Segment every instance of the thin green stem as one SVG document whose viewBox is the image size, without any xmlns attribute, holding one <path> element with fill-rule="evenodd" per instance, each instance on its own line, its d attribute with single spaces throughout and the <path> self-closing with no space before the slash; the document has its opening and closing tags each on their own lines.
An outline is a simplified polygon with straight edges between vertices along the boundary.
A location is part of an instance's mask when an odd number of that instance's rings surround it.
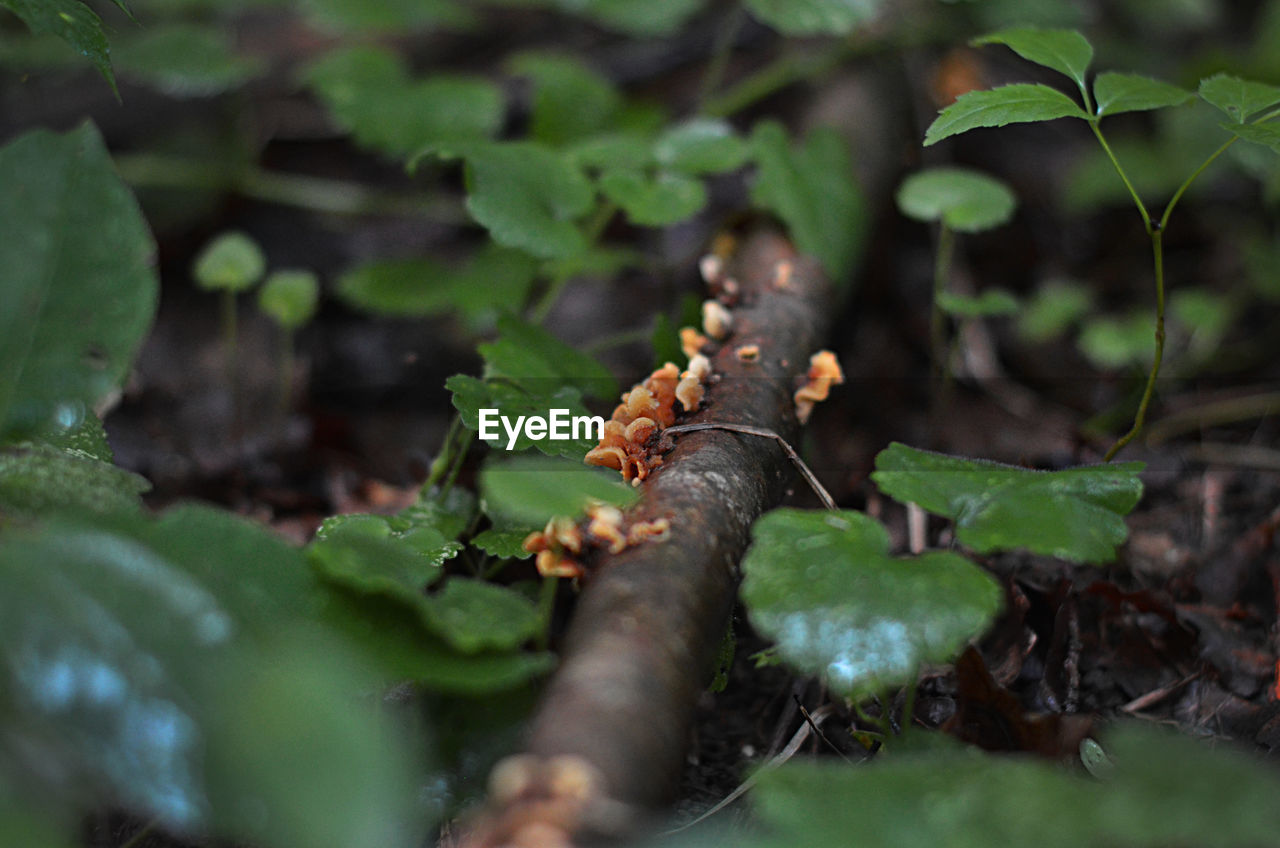
<svg viewBox="0 0 1280 848">
<path fill-rule="evenodd" d="M 540 324 L 546 320 L 571 278 L 570 274 L 562 270 L 556 272 L 549 281 L 547 287 L 530 310 L 530 318 L 533 323 Z M 582 231 L 587 243 L 592 244 L 598 241 L 607 226 L 619 209 L 618 205 L 612 202 L 604 202 L 597 207 L 590 218 L 584 223 Z"/>
<path fill-rule="evenodd" d="M 711 56 L 699 87 L 698 103 L 701 108 L 722 84 L 732 53 L 732 49 L 746 17 L 744 6 L 736 5 L 728 15 L 716 37 Z"/>
<path fill-rule="evenodd" d="M 1198 176 L 1223 153 L 1239 139 L 1234 136 L 1225 142 L 1200 165 L 1179 187 L 1166 206 L 1158 225 L 1161 232 L 1166 228 L 1172 211 L 1183 195 Z"/>
<path fill-rule="evenodd" d="M 725 117 L 736 113 L 794 83 L 823 75 L 863 49 L 863 45 L 845 40 L 841 40 L 820 51 L 795 50 L 785 53 L 718 96 L 706 100 L 702 105 L 702 114 L 714 117 Z"/>
<path fill-rule="evenodd" d="M 1145 229 L 1150 234 L 1154 228 L 1154 223 L 1147 209 L 1103 134 L 1097 120 L 1091 120 L 1090 126 L 1135 203 L 1142 217 Z"/>
<path fill-rule="evenodd" d="M 1142 431 L 1161 366 L 1165 341 L 1165 307 L 1162 230 L 1154 227 L 1151 232 L 1157 297 L 1156 312 L 1155 348 L 1151 370 L 1131 429 L 1111 446 L 1103 458 L 1107 462 L 1112 460 L 1122 448 L 1130 442 Z"/>
<path fill-rule="evenodd" d="M 626 330 L 598 338 L 582 346 L 583 352 L 593 355 L 624 345 L 640 342 L 648 342 L 653 335 L 653 331 L 648 328 L 639 328 L 630 330 Z"/>
<path fill-rule="evenodd" d="M 930 326 L 931 326 L 930 349 L 935 381 L 940 385 L 948 382 L 949 374 L 946 316 L 941 307 L 940 301 L 946 290 L 954 249 L 954 233 L 944 222 L 940 227 L 936 246 Z"/>
<path fill-rule="evenodd" d="M 464 429 L 464 424 L 459 414 L 455 412 L 451 420 L 449 427 L 443 440 L 440 452 L 432 462 L 427 479 L 422 486 L 424 492 L 429 492 L 444 479 L 453 463 L 454 445 L 460 430 Z"/>
</svg>

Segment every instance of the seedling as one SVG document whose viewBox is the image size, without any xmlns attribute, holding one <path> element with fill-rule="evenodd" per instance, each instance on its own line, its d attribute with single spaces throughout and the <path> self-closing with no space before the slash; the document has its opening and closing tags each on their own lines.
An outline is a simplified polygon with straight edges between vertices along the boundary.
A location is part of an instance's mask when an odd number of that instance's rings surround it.
<svg viewBox="0 0 1280 848">
<path fill-rule="evenodd" d="M 943 383 L 949 379 L 948 337 L 945 316 L 975 317 L 991 314 L 1004 314 L 1016 308 L 1016 302 L 1006 292 L 988 291 L 980 298 L 968 298 L 947 292 L 956 232 L 974 233 L 996 228 L 1009 220 L 1016 206 L 1016 198 L 1007 185 L 992 177 L 969 169 L 940 167 L 919 172 L 907 178 L 898 189 L 896 200 L 899 210 L 908 217 L 925 222 L 938 222 L 939 226 L 934 268 L 930 347 L 935 379 Z"/>
<path fill-rule="evenodd" d="M 236 294 L 250 288 L 260 280 L 265 272 L 266 260 L 261 248 L 247 234 L 232 231 L 218 236 L 203 249 L 194 262 L 192 273 L 198 285 L 204 289 L 222 292 L 222 329 L 225 352 L 228 385 L 232 399 L 232 418 L 234 429 L 239 428 L 239 408 L 236 376 L 237 368 L 237 329 Z"/>
<path fill-rule="evenodd" d="M 295 379 L 295 360 L 294 345 L 296 331 L 306 325 L 315 314 L 319 293 L 319 285 L 315 274 L 305 270 L 282 270 L 271 273 L 258 293 L 258 306 L 280 327 L 278 363 L 280 382 L 277 412 L 282 419 L 289 407 Z"/>
<path fill-rule="evenodd" d="M 1201 79 L 1197 94 L 1228 118 L 1219 125 L 1231 135 L 1180 184 L 1157 219 L 1148 210 L 1101 130 L 1101 120 L 1111 115 L 1177 106 L 1192 98 L 1192 91 L 1137 74 L 1106 72 L 1097 75 L 1090 87 L 1087 76 L 1094 52 L 1090 44 L 1079 31 L 1015 28 L 974 39 L 973 45 L 1004 44 L 1029 61 L 1062 73 L 1076 83 L 1081 103 L 1048 85 L 1020 83 L 967 93 L 943 110 L 926 132 L 925 146 L 972 129 L 1069 117 L 1086 121 L 1132 197 L 1152 246 L 1156 298 L 1155 321 L 1155 349 L 1150 372 L 1131 428 L 1112 445 L 1104 457 L 1109 462 L 1121 449 L 1141 433 L 1160 370 L 1165 342 L 1165 294 L 1162 238 L 1174 208 L 1195 179 L 1240 138 L 1280 151 L 1280 127 L 1270 121 L 1280 115 L 1280 88 L 1223 74 Z"/>
</svg>

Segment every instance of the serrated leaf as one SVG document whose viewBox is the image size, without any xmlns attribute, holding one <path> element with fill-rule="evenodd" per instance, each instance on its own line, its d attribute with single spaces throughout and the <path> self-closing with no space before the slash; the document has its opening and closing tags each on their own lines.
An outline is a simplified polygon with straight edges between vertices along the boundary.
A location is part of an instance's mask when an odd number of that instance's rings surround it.
<svg viewBox="0 0 1280 848">
<path fill-rule="evenodd" d="M 64 135 L 42 130 L 30 131 L 0 148 L 0 267 L 5 268 L 5 282 L 0 288 L 0 443 L 43 431 L 60 418 L 60 410 L 91 408 L 120 385 L 152 321 L 159 284 L 152 266 L 155 245 L 133 196 L 117 175 L 95 127 L 88 123 Z"/>
<path fill-rule="evenodd" d="M 110 59 L 110 48 L 103 30 L 101 18 L 85 4 L 76 0 L 0 0 L 0 5 L 9 9 L 21 19 L 33 33 L 54 35 L 66 42 L 80 54 L 87 57 L 108 83 L 118 100 L 119 94 L 112 71 Z"/>
<path fill-rule="evenodd" d="M 734 170 L 744 164 L 750 155 L 750 147 L 726 121 L 710 118 L 694 118 L 667 129 L 653 144 L 653 157 L 658 164 L 669 169 L 695 175 L 721 173 Z"/>
<path fill-rule="evenodd" d="M 1274 151 L 1280 154 L 1280 125 L 1269 123 L 1241 124 L 1229 124 L 1225 123 L 1221 126 L 1240 138 L 1253 143 L 1269 147 Z"/>
<path fill-rule="evenodd" d="M 1200 97 L 1219 109 L 1237 124 L 1241 124 L 1251 115 L 1280 102 L 1280 87 L 1244 79 L 1223 73 L 1201 80 L 1198 91 Z"/>
<path fill-rule="evenodd" d="M 853 31 L 857 26 L 873 19 L 884 5 L 882 0 L 746 0 L 746 6 L 755 17 L 786 35 L 844 35 Z"/>
<path fill-rule="evenodd" d="M 424 599 L 424 616 L 432 630 L 452 647 L 464 653 L 475 653 L 487 650 L 514 650 L 533 637 L 541 628 L 541 618 L 533 602 L 511 589 L 473 579 L 453 577 L 445 582 L 441 590 Z"/>
<path fill-rule="evenodd" d="M 1242 753 L 1143 727 L 1122 726 L 1103 737 L 1104 747 L 1116 764 L 1105 782 L 1042 760 L 984 754 L 971 749 L 903 755 L 865 767 L 797 760 L 761 774 L 754 799 L 761 818 L 774 836 L 768 844 L 839 848 L 849 845 L 892 845 L 904 848 L 983 848 L 994 845 L 1034 845 L 1044 848 L 1072 848 L 1083 845 L 1122 845 L 1134 848 L 1160 848 L 1171 844 L 1232 847 L 1271 844 L 1280 825 L 1280 814 L 1271 799 L 1280 787 L 1273 771 Z"/>
<path fill-rule="evenodd" d="M 386 49 L 360 46 L 336 50 L 310 65 L 303 77 L 314 88 L 336 120 L 360 145 L 395 157 L 466 148 L 495 135 L 504 119 L 505 105 L 502 93 L 494 84 L 480 77 L 441 74 L 421 79 L 410 79 L 401 59 Z"/>
<path fill-rule="evenodd" d="M 303 270 L 279 270 L 270 274 L 259 291 L 258 296 L 259 309 L 267 315 L 279 326 L 288 331 L 295 331 L 306 325 L 315 314 L 319 297 L 319 282 L 314 272 Z"/>
<path fill-rule="evenodd" d="M 94 809 L 121 804 L 178 829 L 212 830 L 234 841 L 268 837 L 276 844 L 384 844 L 412 815 L 402 782 L 414 779 L 402 754 L 369 714 L 353 709 L 352 695 L 370 680 L 346 647 L 304 623 L 311 583 L 298 553 L 256 526 L 209 508 L 182 508 L 155 521 L 140 515 L 51 520 L 36 531 L 4 534 L 0 544 L 0 707 L 6 731 L 0 742 L 0 774 L 20 776 L 29 788 Z M 282 733 L 276 717 L 291 714 L 304 734 Z M 343 785 L 343 803 L 318 803 L 330 787 Z M 250 797 L 259 813 L 251 827 L 241 815 Z M 358 790 L 346 785 L 354 771 L 363 776 Z"/>
<path fill-rule="evenodd" d="M 503 559 L 526 559 L 534 555 L 523 548 L 523 542 L 529 531 L 492 528 L 482 532 L 471 540 L 472 544 L 489 555 Z"/>
<path fill-rule="evenodd" d="M 542 392 L 532 394 L 519 387 L 496 381 L 485 381 L 466 375 L 455 375 L 446 380 L 446 388 L 452 392 L 452 403 L 467 427 L 479 435 L 481 428 L 480 409 L 495 409 L 516 428 L 519 417 L 533 415 L 549 417 L 551 409 L 568 409 L 568 416 L 585 416 L 590 414 L 583 405 L 579 391 L 571 387 L 564 387 L 549 395 Z M 546 439 L 534 440 L 528 437 L 521 426 L 513 442 L 510 435 L 499 422 L 492 425 L 491 432 L 495 435 L 484 440 L 494 448 L 522 451 L 532 447 L 549 456 L 560 456 L 580 460 L 596 441 L 590 438 L 559 440 Z"/>
<path fill-rule="evenodd" d="M 561 341 L 548 331 L 507 314 L 498 319 L 499 337 L 495 342 L 478 345 L 477 349 L 485 361 L 485 377 L 510 380 L 532 394 L 548 396 L 565 387 L 575 388 L 586 397 L 609 398 L 618 393 L 617 382 L 610 372 L 595 358 L 581 352 Z"/>
<path fill-rule="evenodd" d="M 1135 506 L 1143 493 L 1139 473 L 1144 463 L 1122 463 L 1074 468 L 1052 472 L 1031 470 L 984 460 L 971 460 L 915 449 L 895 442 L 877 455 L 872 479 L 884 493 L 902 502 L 913 502 L 928 511 L 954 519 L 958 541 L 981 553 L 1020 548 L 1077 562 L 1101 563 L 1113 560 L 1116 547 L 1128 537 L 1123 517 Z"/>
<path fill-rule="evenodd" d="M 534 139 L 554 147 L 589 137 L 611 126 L 622 105 L 622 97 L 609 80 L 571 55 L 543 53 L 523 53 L 508 62 L 511 72 L 532 78 L 534 90 L 532 109 L 531 130 Z"/>
<path fill-rule="evenodd" d="M 856 699 L 896 685 L 911 683 L 922 663 L 946 661 L 986 628 L 1001 606 L 1001 588 L 991 577 L 957 553 L 935 552 L 908 558 L 889 557 L 889 535 L 880 523 L 857 511 L 817 512 L 783 508 L 766 514 L 752 527 L 753 542 L 743 561 L 742 596 L 755 629 L 776 641 L 780 654 L 802 671 L 821 675 L 838 694 Z"/>
<path fill-rule="evenodd" d="M 974 318 L 1009 315 L 1018 311 L 1019 303 L 1015 296 L 1006 290 L 995 288 L 984 290 L 979 296 L 968 296 L 945 292 L 940 293 L 937 298 L 939 309 L 948 314 L 964 318 Z"/>
<path fill-rule="evenodd" d="M 552 516 L 574 516 L 580 514 L 591 499 L 621 507 L 630 506 L 638 497 L 633 488 L 618 482 L 616 475 L 561 459 L 527 456 L 499 463 L 488 463 L 481 472 L 480 483 L 485 513 L 498 520 L 530 526 L 543 526 Z"/>
<path fill-rule="evenodd" d="M 169 24 L 145 29 L 134 38 L 120 41 L 115 48 L 115 63 L 121 75 L 136 80 L 173 97 L 206 97 L 234 89 L 265 72 L 266 66 L 262 60 L 238 55 L 232 48 L 225 34 L 211 27 L 186 24 Z"/>
<path fill-rule="evenodd" d="M 102 512 L 136 509 L 141 506 L 139 495 L 152 487 L 145 478 L 92 457 L 63 450 L 49 444 L 29 444 L 0 450 L 0 520 L 22 517 L 32 518 L 70 507 Z"/>
<path fill-rule="evenodd" d="M 1103 72 L 1096 77 L 1093 88 L 1096 114 L 1101 117 L 1128 112 L 1152 110 L 1182 104 L 1194 96 L 1192 92 L 1171 84 L 1140 75 L 1114 72 Z"/>
<path fill-rule="evenodd" d="M 610 169 L 601 176 L 599 184 L 604 195 L 623 209 L 630 221 L 638 226 L 659 227 L 668 226 L 690 218 L 706 205 L 707 197 L 705 188 L 700 180 L 677 173 L 661 172 L 650 174 L 637 170 Z"/>
<path fill-rule="evenodd" d="M 403 317 L 421 317 L 455 311 L 461 313 L 472 327 L 491 326 L 500 310 L 520 307 L 526 299 L 538 269 L 537 261 L 524 252 L 489 243 L 460 267 L 447 266 L 427 258 L 371 262 L 345 272 L 337 281 L 337 294 L 345 303 L 381 315 Z"/>
<path fill-rule="evenodd" d="M 421 606 L 426 587 L 442 575 L 442 563 L 455 555 L 463 546 L 448 539 L 435 528 L 427 527 L 401 532 L 394 531 L 387 517 L 377 515 L 351 514 L 327 518 L 308 549 L 308 556 L 315 569 L 327 579 L 350 590 L 392 598 L 414 610 Z"/>
<path fill-rule="evenodd" d="M 1016 196 L 1004 182 L 978 171 L 955 167 L 935 167 L 910 175 L 900 186 L 896 196 L 898 209 L 909 217 L 923 221 L 940 221 L 951 229 L 963 232 L 977 232 L 998 227 L 1009 220 L 1016 206 Z"/>
<path fill-rule="evenodd" d="M 1003 44 L 1027 60 L 1057 71 L 1069 77 L 1083 90 L 1088 69 L 1093 57 L 1093 48 L 1081 33 L 1074 30 L 1022 27 L 1007 29 L 971 40 L 971 45 Z"/>
<path fill-rule="evenodd" d="M 960 96 L 954 103 L 942 110 L 927 130 L 923 144 L 927 147 L 948 137 L 981 127 L 999 127 L 1014 123 L 1046 121 L 1064 117 L 1072 117 L 1088 120 L 1088 116 L 1076 102 L 1062 92 L 1042 84 L 1015 83 L 987 90 L 971 91 Z"/>
<path fill-rule="evenodd" d="M 572 221 L 592 208 L 594 193 L 591 184 L 570 157 L 535 142 L 508 142 L 478 146 L 467 153 L 467 208 L 475 219 L 489 230 L 494 240 L 503 245 L 520 249 L 542 258 L 563 258 L 582 252 L 587 246 L 586 240 Z"/>
<path fill-rule="evenodd" d="M 838 283 L 846 280 L 860 254 L 869 226 L 865 198 L 852 170 L 852 163 L 846 143 L 838 133 L 828 128 L 816 128 L 799 148 L 792 147 L 782 126 L 775 121 L 764 121 L 756 126 L 751 137 L 752 152 L 759 170 L 751 194 L 753 202 L 777 214 L 788 226 L 799 249 L 818 258 L 829 275 Z"/>
</svg>

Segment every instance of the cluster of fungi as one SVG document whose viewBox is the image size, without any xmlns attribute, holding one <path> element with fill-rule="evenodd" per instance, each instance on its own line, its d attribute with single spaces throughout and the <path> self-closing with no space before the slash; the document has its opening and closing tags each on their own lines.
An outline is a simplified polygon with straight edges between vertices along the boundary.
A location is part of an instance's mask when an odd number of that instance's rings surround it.
<svg viewBox="0 0 1280 848">
<path fill-rule="evenodd" d="M 731 307 L 737 304 L 741 289 L 737 281 L 725 274 L 721 257 L 712 253 L 701 260 L 699 268 L 714 297 L 702 303 L 702 331 L 686 326 L 679 331 L 681 347 L 689 363 L 683 372 L 669 361 L 623 395 L 605 426 L 600 443 L 586 454 L 584 462 L 617 470 L 635 487 L 663 462 L 661 432 L 675 423 L 678 415 L 677 402 L 687 415 L 699 410 L 712 375 L 712 363 L 706 352 L 732 335 L 734 319 Z M 537 554 L 536 565 L 543 576 L 579 577 L 584 574 L 579 556 L 590 546 L 617 553 L 646 538 L 665 536 L 669 528 L 665 519 L 637 522 L 624 529 L 624 515 L 615 507 L 598 503 L 588 506 L 585 528 L 567 517 L 553 517 L 543 530 L 532 533 L 524 540 L 524 550 Z M 843 375 L 833 352 L 823 350 L 812 355 L 804 384 L 794 392 L 795 412 L 800 423 L 806 423 L 816 402 L 826 399 L 832 385 L 843 382 Z M 784 260 L 775 265 L 773 283 L 775 289 L 784 290 L 791 286 L 792 264 Z M 761 353 L 759 344 L 740 344 L 735 350 L 735 357 L 742 363 L 758 363 Z"/>
</svg>

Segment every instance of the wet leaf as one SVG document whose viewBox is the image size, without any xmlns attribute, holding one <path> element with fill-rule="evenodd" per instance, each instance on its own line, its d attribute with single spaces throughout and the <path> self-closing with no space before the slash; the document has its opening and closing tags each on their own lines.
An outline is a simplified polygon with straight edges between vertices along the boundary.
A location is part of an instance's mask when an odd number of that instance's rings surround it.
<svg viewBox="0 0 1280 848">
<path fill-rule="evenodd" d="M 523 53 L 508 62 L 511 72 L 531 78 L 534 91 L 532 107 L 531 131 L 533 139 L 553 146 L 557 146 L 589 137 L 610 127 L 622 105 L 622 97 L 607 78 L 571 55 L 544 53 Z"/>
<path fill-rule="evenodd" d="M 1201 80 L 1198 91 L 1200 97 L 1223 112 L 1236 124 L 1243 124 L 1245 120 L 1253 114 L 1280 102 L 1280 87 L 1244 79 L 1223 73 L 1212 76 Z M 1234 131 L 1237 127 L 1228 127 Z"/>
<path fill-rule="evenodd" d="M 487 464 L 480 475 L 483 509 L 497 520 L 529 526 L 543 526 L 552 516 L 575 516 L 581 513 L 591 499 L 621 507 L 629 506 L 638 496 L 634 489 L 619 482 L 614 474 L 561 459 L 528 456 Z"/>
<path fill-rule="evenodd" d="M 1118 463 L 1048 472 L 1031 470 L 983 460 L 971 460 L 918 450 L 895 442 L 877 455 L 873 480 L 883 492 L 900 501 L 916 503 L 924 509 L 955 520 L 958 541 L 981 553 L 1020 548 L 1077 562 L 1102 563 L 1114 559 L 1115 548 L 1128 537 L 1123 517 L 1136 505 L 1143 491 L 1139 475 L 1144 463 Z"/>
<path fill-rule="evenodd" d="M 492 556 L 504 559 L 526 559 L 534 555 L 523 549 L 523 542 L 529 531 L 525 530 L 511 530 L 492 528 L 480 533 L 470 542 L 481 550 Z"/>
<path fill-rule="evenodd" d="M 636 170 L 611 169 L 605 172 L 600 179 L 600 186 L 604 195 L 622 208 L 631 222 L 639 226 L 662 227 L 680 222 L 694 215 L 706 205 L 707 197 L 702 181 L 681 174 L 660 172 L 649 174 Z"/>
<path fill-rule="evenodd" d="M 65 41 L 78 53 L 88 58 L 106 80 L 118 99 L 119 95 L 110 60 L 110 48 L 103 30 L 101 18 L 84 3 L 77 0 L 0 0 L 0 6 L 7 8 L 19 17 L 34 34 L 51 34 Z"/>
<path fill-rule="evenodd" d="M 987 755 L 968 749 L 905 756 L 863 766 L 793 761 L 761 775 L 755 798 L 761 817 L 774 836 L 755 844 L 812 846 L 822 848 L 859 844 L 903 846 L 907 848 L 982 848 L 993 845 L 1036 845 L 1045 848 L 1072 848 L 1083 845 L 1119 845 L 1154 848 L 1175 844 L 1214 846 L 1270 845 L 1280 825 L 1280 813 L 1271 800 L 1280 783 L 1264 765 L 1239 753 L 1144 728 L 1125 725 L 1103 739 L 1116 765 L 1105 782 L 1045 761 Z"/>
<path fill-rule="evenodd" d="M 448 539 L 436 528 L 424 527 L 398 532 L 393 530 L 387 517 L 375 515 L 352 514 L 334 516 L 326 519 L 308 549 L 309 559 L 319 573 L 335 583 L 352 590 L 394 598 L 414 609 L 418 609 L 427 586 L 442 575 L 442 563 L 456 555 L 462 546 Z"/>
<path fill-rule="evenodd" d="M 1093 57 L 1093 48 L 1080 32 L 1074 30 L 1022 27 L 1007 29 L 971 40 L 973 46 L 1003 44 L 1027 60 L 1057 71 L 1069 77 L 1083 90 L 1085 83 L 1085 77 Z"/>
<path fill-rule="evenodd" d="M 265 62 L 237 55 L 232 48 L 226 35 L 213 27 L 184 24 L 168 24 L 145 29 L 135 37 L 120 41 L 115 47 L 115 62 L 122 76 L 130 77 L 166 94 L 176 97 L 206 97 L 234 89 L 265 72 Z"/>
<path fill-rule="evenodd" d="M 743 561 L 742 596 L 756 630 L 775 640 L 782 656 L 803 671 L 819 674 L 841 695 L 857 698 L 912 681 L 922 663 L 948 661 L 971 639 L 981 634 L 1001 606 L 1001 588 L 991 577 L 957 553 L 935 552 L 916 557 L 891 558 L 887 531 L 873 519 L 856 512 L 818 512 L 780 508 L 764 516 L 753 525 L 753 543 Z"/>
<path fill-rule="evenodd" d="M 425 598 L 424 615 L 431 629 L 452 647 L 464 653 L 474 653 L 486 650 L 514 650 L 534 636 L 541 627 L 541 619 L 533 602 L 512 589 L 468 578 L 452 577 L 446 581 L 440 591 Z"/>
<path fill-rule="evenodd" d="M 41 130 L 25 133 L 0 149 L 0 265 L 7 270 L 0 290 L 0 443 L 32 435 L 81 416 L 121 384 L 152 321 L 159 283 L 151 266 L 155 245 L 134 199 L 116 174 L 96 129 L 87 124 L 63 135 Z"/>
<path fill-rule="evenodd" d="M 1174 85 L 1140 75 L 1114 72 L 1103 72 L 1096 77 L 1093 88 L 1096 114 L 1100 117 L 1128 112 L 1152 110 L 1182 104 L 1194 96 L 1191 92 Z"/>
<path fill-rule="evenodd" d="M 1088 116 L 1078 104 L 1062 92 L 1042 84 L 1015 83 L 987 90 L 971 91 L 960 96 L 954 103 L 942 110 L 926 131 L 924 146 L 929 146 L 948 137 L 983 127 L 998 127 L 1013 123 L 1046 121 L 1064 117 L 1073 117 L 1087 120 Z"/>
<path fill-rule="evenodd" d="M 467 208 L 475 219 L 487 228 L 496 242 L 545 258 L 563 258 L 582 252 L 587 246 L 586 240 L 572 221 L 592 208 L 594 193 L 591 184 L 570 157 L 536 142 L 488 143 L 471 149 L 467 155 Z"/>
<path fill-rule="evenodd" d="M 402 532 L 429 527 L 439 531 L 446 539 L 457 539 L 471 524 L 476 514 L 478 506 L 476 496 L 468 489 L 452 486 L 442 495 L 436 490 L 421 489 L 416 502 L 387 519 L 394 532 Z"/>
<path fill-rule="evenodd" d="M 771 120 L 756 125 L 751 138 L 752 151 L 759 170 L 752 191 L 753 202 L 774 212 L 786 222 L 798 247 L 818 258 L 830 276 L 837 282 L 844 281 L 852 270 L 865 239 L 868 223 L 865 199 L 856 181 L 845 139 L 832 130 L 820 128 L 813 131 L 799 148 L 792 147 L 782 126 Z"/>
<path fill-rule="evenodd" d="M 815 35 L 819 34 L 842 35 L 852 32 L 857 26 L 874 18 L 883 4 L 883 0 L 746 0 L 746 5 L 753 15 L 770 26 L 787 35 Z"/>
<path fill-rule="evenodd" d="M 949 167 L 936 167 L 917 172 L 903 181 L 896 195 L 897 208 L 905 215 L 920 221 L 939 221 L 953 230 L 964 232 L 979 232 L 997 227 L 1009 221 L 1016 206 L 1016 198 L 1011 189 L 1002 181 L 980 172 L 965 168 Z"/>
<path fill-rule="evenodd" d="M 26 443 L 15 447 L 0 450 L 0 518 L 35 517 L 63 508 L 75 507 L 96 511 L 112 511 L 136 509 L 141 506 L 139 495 L 152 487 L 145 478 L 88 455 L 39 443 Z"/>
</svg>

